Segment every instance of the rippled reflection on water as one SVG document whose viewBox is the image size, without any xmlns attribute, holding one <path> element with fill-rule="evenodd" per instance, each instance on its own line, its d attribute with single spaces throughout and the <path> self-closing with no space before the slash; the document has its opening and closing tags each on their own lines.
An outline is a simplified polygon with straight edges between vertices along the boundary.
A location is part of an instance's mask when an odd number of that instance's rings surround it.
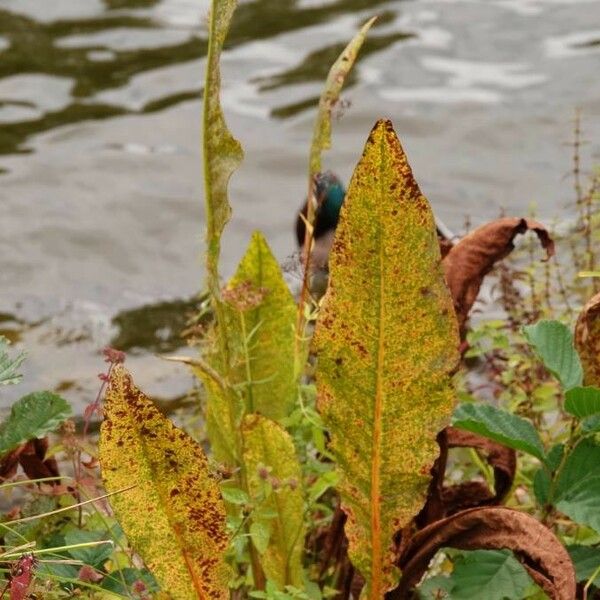
<svg viewBox="0 0 600 600">
<path fill-rule="evenodd" d="M 30 351 L 25 383 L 14 394 L 41 387 L 58 388 L 81 406 L 95 387 L 95 374 L 101 367 L 97 349 L 108 342 L 127 349 L 138 380 L 156 396 L 179 397 L 191 383 L 183 371 L 154 358 L 152 353 L 174 351 L 201 282 L 202 193 L 199 148 L 199 114 L 206 40 L 205 17 L 209 0 L 0 0 L 0 330 Z M 459 229 L 466 214 L 476 223 L 500 212 L 524 213 L 535 200 L 543 217 L 558 215 L 570 197 L 568 140 L 574 106 L 582 107 L 587 139 L 586 158 L 599 164 L 600 114 L 600 0 L 247 0 L 240 3 L 223 58 L 223 101 L 231 126 L 246 148 L 246 161 L 232 183 L 234 216 L 225 240 L 223 272 L 230 273 L 253 228 L 262 228 L 281 260 L 293 252 L 292 215 L 303 194 L 306 154 L 316 99 L 329 66 L 353 32 L 374 12 L 380 17 L 363 50 L 360 65 L 352 76 L 335 127 L 334 147 L 326 163 L 347 179 L 372 122 L 379 116 L 392 116 L 425 193 L 450 227 Z"/>
</svg>

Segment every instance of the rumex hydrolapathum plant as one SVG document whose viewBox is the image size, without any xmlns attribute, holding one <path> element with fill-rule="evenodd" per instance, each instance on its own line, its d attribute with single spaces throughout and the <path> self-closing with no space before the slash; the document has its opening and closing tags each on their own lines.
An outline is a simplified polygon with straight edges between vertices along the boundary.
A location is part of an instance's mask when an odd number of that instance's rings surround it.
<svg viewBox="0 0 600 600">
<path fill-rule="evenodd" d="M 330 259 L 330 282 L 318 319 L 314 341 L 318 362 L 317 379 L 320 411 L 331 438 L 331 446 L 341 477 L 339 488 L 343 508 L 348 517 L 346 525 L 351 559 L 366 580 L 367 598 L 378 599 L 396 584 L 399 575 L 394 568 L 394 534 L 408 525 L 421 508 L 430 480 L 430 470 L 438 452 L 435 435 L 450 421 L 454 398 L 450 375 L 458 367 L 458 328 L 451 297 L 444 281 L 433 214 L 412 175 L 407 159 L 389 121 L 379 121 L 372 131 L 351 181 Z"/>
</svg>

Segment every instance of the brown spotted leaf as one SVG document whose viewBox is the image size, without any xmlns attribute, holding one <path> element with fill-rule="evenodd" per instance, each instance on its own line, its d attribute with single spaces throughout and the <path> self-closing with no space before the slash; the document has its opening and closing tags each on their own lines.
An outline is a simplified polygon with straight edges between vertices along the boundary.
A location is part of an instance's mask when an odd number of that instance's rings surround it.
<svg viewBox="0 0 600 600">
<path fill-rule="evenodd" d="M 454 400 L 450 374 L 458 365 L 458 332 L 451 298 L 444 281 L 434 220 L 428 203 L 418 187 L 390 121 L 379 121 L 372 131 L 353 176 L 340 219 L 330 259 L 330 281 L 317 324 L 314 343 L 318 358 L 317 371 L 318 405 L 331 437 L 331 446 L 341 477 L 339 488 L 343 509 L 348 517 L 346 526 L 351 560 L 365 578 L 368 598 L 379 600 L 398 581 L 393 566 L 393 536 L 420 511 L 430 479 L 430 470 L 438 452 L 435 435 L 449 422 Z"/>
<path fill-rule="evenodd" d="M 579 315 L 575 329 L 575 345 L 580 357 L 584 372 L 584 384 L 588 386 L 600 386 L 600 294 L 596 294 L 587 303 Z"/>
<path fill-rule="evenodd" d="M 410 597 L 409 592 L 421 579 L 427 570 L 431 559 L 440 548 L 448 547 L 466 550 L 485 549 L 511 549 L 536 583 L 554 600 L 574 600 L 576 588 L 574 568 L 566 549 L 548 528 L 528 514 L 502 507 L 487 507 L 466 510 L 430 525 L 416 534 L 403 552 L 400 561 L 403 576 L 399 587 L 388 595 L 389 600 L 403 600 Z"/>
<path fill-rule="evenodd" d="M 469 312 L 477 297 L 483 279 L 498 261 L 506 257 L 514 248 L 513 241 L 516 236 L 530 230 L 535 232 L 547 254 L 548 259 L 554 254 L 554 242 L 543 225 L 531 219 L 508 217 L 495 220 L 476 229 L 463 238 L 451 248 L 444 258 L 443 263 L 446 279 L 452 295 L 461 330 L 464 328 Z"/>
<path fill-rule="evenodd" d="M 223 558 L 229 542 L 225 527 L 225 510 L 217 482 L 209 472 L 207 460 L 200 446 L 187 434 L 173 425 L 133 383 L 130 374 L 119 364 L 113 370 L 105 404 L 105 419 L 102 425 L 99 452 L 103 478 L 108 493 L 135 487 L 112 495 L 110 500 L 122 527 L 135 550 L 140 554 L 164 591 L 176 600 L 229 598 L 228 584 L 230 571 Z"/>
</svg>

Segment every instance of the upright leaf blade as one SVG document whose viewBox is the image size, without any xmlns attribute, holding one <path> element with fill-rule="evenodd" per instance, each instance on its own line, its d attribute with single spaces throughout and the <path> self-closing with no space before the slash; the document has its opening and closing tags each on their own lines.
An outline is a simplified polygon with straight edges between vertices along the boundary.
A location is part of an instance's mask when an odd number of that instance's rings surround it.
<svg viewBox="0 0 600 600">
<path fill-rule="evenodd" d="M 574 347 L 573 337 L 569 329 L 559 321 L 542 320 L 533 325 L 524 327 L 523 330 L 526 337 L 548 370 L 559 379 L 565 390 L 581 385 L 583 380 L 583 371 L 579 357 Z"/>
<path fill-rule="evenodd" d="M 35 438 L 40 438 L 52 431 L 62 422 L 71 415 L 71 409 L 66 400 L 59 396 L 50 392 L 35 392 L 25 396 L 13 404 L 9 416 L 0 425 L 0 456 L 6 453 L 21 444 Z"/>
<path fill-rule="evenodd" d="M 230 218 L 231 210 L 228 200 L 227 187 L 231 176 L 243 159 L 243 152 L 241 146 L 228 130 L 220 102 L 221 75 L 220 70 L 220 57 L 223 46 L 237 2 L 236 0 L 213 0 L 210 14 L 209 37 L 204 94 L 203 129 L 203 147 L 206 215 L 207 265 L 209 290 L 216 299 L 219 295 L 218 263 L 220 252 L 220 238 L 225 225 Z"/>
<path fill-rule="evenodd" d="M 248 412 L 257 412 L 274 420 L 280 420 L 290 413 L 296 401 L 297 384 L 294 361 L 294 353 L 296 304 L 283 278 L 281 270 L 264 237 L 260 232 L 255 232 L 247 250 L 234 276 L 227 284 L 225 294 L 237 295 L 246 306 L 226 304 L 230 348 L 236 340 L 242 347 L 238 349 L 240 356 L 233 358 L 232 362 L 240 365 L 231 372 L 236 384 L 245 383 L 243 388 Z M 249 298 L 253 293 L 256 299 Z"/>
<path fill-rule="evenodd" d="M 145 395 L 134 386 L 130 376 L 122 366 L 116 366 L 113 370 L 105 405 L 105 419 L 102 425 L 99 451 L 104 481 L 108 492 L 117 492 L 135 485 L 132 489 L 114 494 L 110 501 L 127 536 L 163 588 L 176 600 L 229 598 L 228 584 L 230 572 L 223 556 L 229 542 L 225 527 L 225 510 L 216 481 L 209 472 L 207 460 L 201 448 L 195 441 L 165 418 Z"/>
<path fill-rule="evenodd" d="M 331 436 L 331 445 L 341 476 L 339 488 L 348 519 L 346 527 L 351 559 L 366 579 L 368 597 L 379 600 L 394 584 L 392 536 L 419 512 L 430 478 L 429 471 L 438 452 L 435 435 L 449 422 L 454 397 L 449 374 L 458 366 L 458 331 L 451 298 L 444 281 L 433 215 L 415 180 L 390 121 L 379 121 L 372 131 L 350 185 L 330 259 L 330 283 L 317 324 L 314 345 L 318 355 L 317 376 L 319 408 Z"/>
<path fill-rule="evenodd" d="M 330 69 L 319 103 L 318 112 L 314 127 L 309 160 L 309 167 L 310 175 L 314 176 L 322 170 L 321 163 L 322 151 L 331 148 L 331 113 L 338 100 L 346 78 L 352 68 L 369 30 L 377 18 L 373 17 L 366 22 L 344 49 Z"/>
<path fill-rule="evenodd" d="M 282 427 L 268 419 L 257 414 L 245 416 L 243 423 L 242 434 L 244 438 L 244 461 L 247 472 L 249 492 L 253 498 L 260 498 L 266 486 L 270 486 L 265 477 L 267 471 L 269 480 L 274 479 L 279 483 L 266 500 L 259 504 L 260 511 L 269 510 L 277 515 L 274 519 L 261 520 L 259 516 L 253 517 L 253 524 L 261 525 L 270 530 L 269 540 L 266 549 L 261 555 L 261 563 L 266 576 L 283 590 L 286 585 L 292 585 L 299 588 L 303 587 L 302 556 L 304 541 L 304 503 L 300 484 L 302 475 L 292 439 Z"/>
</svg>

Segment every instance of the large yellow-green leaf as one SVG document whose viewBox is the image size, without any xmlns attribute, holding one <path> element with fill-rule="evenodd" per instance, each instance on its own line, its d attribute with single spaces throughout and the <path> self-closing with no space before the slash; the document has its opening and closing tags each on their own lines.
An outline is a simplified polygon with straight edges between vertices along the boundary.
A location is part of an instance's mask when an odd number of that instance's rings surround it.
<svg viewBox="0 0 600 600">
<path fill-rule="evenodd" d="M 141 556 L 163 589 L 176 600 L 229 598 L 228 584 L 230 571 L 223 558 L 229 542 L 225 526 L 225 510 L 217 482 L 209 472 L 207 460 L 200 446 L 183 431 L 175 427 L 133 383 L 131 377 L 123 367 L 116 365 L 112 374 L 105 404 L 105 419 L 102 425 L 99 452 L 103 478 L 108 492 L 114 492 L 136 485 L 132 489 L 113 495 L 110 500 L 121 525 L 132 545 Z"/>
<path fill-rule="evenodd" d="M 219 294 L 218 263 L 220 251 L 220 239 L 223 229 L 231 214 L 231 209 L 228 201 L 227 188 L 230 177 L 242 160 L 243 152 L 240 145 L 227 128 L 220 102 L 220 56 L 231 19 L 237 4 L 236 0 L 213 0 L 210 14 L 209 37 L 204 94 L 203 131 L 203 141 L 207 245 L 207 263 L 209 290 L 216 299 Z"/>
<path fill-rule="evenodd" d="M 247 250 L 234 275 L 227 285 L 223 295 L 233 297 L 231 302 L 227 302 L 228 333 L 232 338 L 230 347 L 236 339 L 239 347 L 238 366 L 234 370 L 235 383 L 245 382 L 244 391 L 247 412 L 257 412 L 277 421 L 290 413 L 295 403 L 297 386 L 294 364 L 294 329 L 296 306 L 292 295 L 282 276 L 281 270 L 261 232 L 255 232 Z"/>
<path fill-rule="evenodd" d="M 244 439 L 244 462 L 247 473 L 248 491 L 257 504 L 252 526 L 258 526 L 259 531 L 266 530 L 268 542 L 265 551 L 261 553 L 260 561 L 267 578 L 277 584 L 281 590 L 286 584 L 302 588 L 302 554 L 304 543 L 304 506 L 301 483 L 302 474 L 291 436 L 277 423 L 257 414 L 244 417 L 242 432 Z M 260 518 L 260 513 L 273 512 L 276 518 Z M 274 481 L 274 488 L 264 501 L 259 501 L 272 486 Z"/>
<path fill-rule="evenodd" d="M 367 597 L 378 600 L 398 581 L 393 569 L 392 536 L 420 511 L 430 478 L 429 471 L 438 453 L 436 433 L 449 423 L 454 401 L 450 375 L 458 364 L 458 329 L 451 298 L 444 281 L 432 212 L 415 179 L 390 121 L 379 121 L 372 131 L 353 176 L 342 212 L 330 260 L 330 282 L 317 323 L 314 344 L 317 354 L 318 405 L 331 436 L 331 446 L 342 478 L 339 489 L 348 519 L 346 527 L 352 561 L 367 580 Z"/>
</svg>

